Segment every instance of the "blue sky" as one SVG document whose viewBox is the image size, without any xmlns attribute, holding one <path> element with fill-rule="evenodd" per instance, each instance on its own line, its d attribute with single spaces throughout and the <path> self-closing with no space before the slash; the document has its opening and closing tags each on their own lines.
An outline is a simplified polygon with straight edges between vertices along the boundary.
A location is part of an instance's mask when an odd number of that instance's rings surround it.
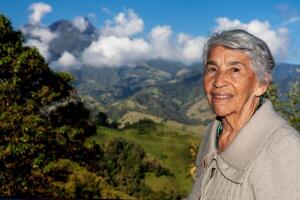
<svg viewBox="0 0 300 200">
<path fill-rule="evenodd" d="M 29 16 L 34 12 L 28 8 L 34 3 L 43 2 L 51 7 L 51 11 L 48 11 L 44 16 L 40 18 L 38 23 L 45 27 L 57 20 L 62 19 L 72 20 L 78 16 L 89 17 L 94 25 L 101 30 L 107 28 L 104 21 L 111 20 L 110 30 L 118 25 L 113 19 L 121 13 L 130 20 L 128 16 L 131 11 L 142 23 L 142 27 L 131 34 L 117 35 L 121 37 L 127 36 L 131 43 L 132 38 L 144 40 L 145 48 L 152 48 L 150 41 L 147 41 L 147 36 L 152 33 L 155 27 L 160 27 L 160 31 L 170 31 L 173 38 L 178 38 L 181 33 L 189 36 L 189 40 L 185 39 L 185 47 L 176 44 L 169 45 L 178 48 L 186 48 L 186 53 L 190 49 L 194 49 L 194 53 L 198 51 L 189 44 L 196 41 L 200 44 L 203 38 L 216 31 L 234 27 L 255 31 L 253 33 L 269 42 L 277 60 L 281 62 L 300 64 L 300 0 L 289 1 L 269 0 L 264 1 L 260 0 L 244 1 L 238 0 L 216 1 L 188 0 L 153 0 L 149 1 L 133 0 L 79 0 L 75 1 L 67 0 L 40 1 L 24 0 L 0 0 L 0 12 L 8 16 L 12 21 L 16 29 L 29 22 Z M 186 56 L 182 56 L 182 60 L 186 61 L 195 60 L 197 58 Z M 185 52 L 179 51 L 171 55 L 167 54 L 166 58 Z M 103 45 L 104 41 L 101 42 L 99 37 L 99 43 Z M 135 41 L 134 45 L 142 41 Z M 122 62 L 116 61 L 116 64 Z"/>
</svg>

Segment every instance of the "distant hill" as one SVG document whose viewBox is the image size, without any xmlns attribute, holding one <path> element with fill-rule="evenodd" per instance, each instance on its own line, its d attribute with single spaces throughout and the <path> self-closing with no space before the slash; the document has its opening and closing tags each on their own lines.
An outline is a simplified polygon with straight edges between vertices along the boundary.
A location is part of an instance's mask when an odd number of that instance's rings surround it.
<svg viewBox="0 0 300 200">
<path fill-rule="evenodd" d="M 273 74 L 274 82 L 277 83 L 282 93 L 286 93 L 288 87 L 290 82 L 297 79 L 298 78 L 299 80 L 300 74 L 300 64 L 296 65 L 285 63 L 280 63 L 275 66 Z"/>
<path fill-rule="evenodd" d="M 202 120 L 187 116 L 187 112 L 191 107 L 195 108 L 194 104 L 203 99 L 201 66 L 192 67 L 177 63 L 175 66 L 173 62 L 159 60 L 141 63 L 139 66 L 133 67 L 111 68 L 98 68 L 84 67 L 77 75 L 77 80 L 74 84 L 79 91 L 81 95 L 94 97 L 93 98 L 106 108 L 106 112 L 114 119 L 119 119 L 128 112 L 135 111 L 157 116 L 164 119 L 174 120 L 182 123 L 191 124 L 198 124 Z M 207 112 L 208 108 L 207 104 L 201 104 L 202 110 Z M 207 118 L 201 117 L 204 122 Z M 131 102 L 130 105 L 125 102 Z M 169 68 L 165 67 L 169 65 Z"/>
</svg>

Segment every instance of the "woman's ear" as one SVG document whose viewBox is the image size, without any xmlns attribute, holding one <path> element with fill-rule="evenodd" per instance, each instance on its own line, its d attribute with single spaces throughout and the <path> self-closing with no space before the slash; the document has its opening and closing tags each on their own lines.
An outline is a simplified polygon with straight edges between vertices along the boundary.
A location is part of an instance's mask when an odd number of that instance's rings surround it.
<svg viewBox="0 0 300 200">
<path fill-rule="evenodd" d="M 264 94 L 267 90 L 269 86 L 270 82 L 270 78 L 271 77 L 267 76 L 266 75 L 264 83 L 261 83 L 259 80 L 259 84 L 255 94 L 256 96 L 260 96 Z"/>
<path fill-rule="evenodd" d="M 267 91 L 268 87 L 269 84 L 264 84 L 260 83 L 260 85 L 257 89 L 255 95 L 256 96 L 261 96 Z"/>
</svg>

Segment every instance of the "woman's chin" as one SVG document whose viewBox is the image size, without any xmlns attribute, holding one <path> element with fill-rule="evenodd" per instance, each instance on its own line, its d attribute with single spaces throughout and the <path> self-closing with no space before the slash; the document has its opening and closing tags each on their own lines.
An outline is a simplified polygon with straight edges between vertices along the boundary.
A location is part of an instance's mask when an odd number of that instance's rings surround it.
<svg viewBox="0 0 300 200">
<path fill-rule="evenodd" d="M 224 107 L 216 106 L 218 107 L 213 107 L 213 111 L 217 116 L 221 117 L 225 117 L 229 115 L 233 112 L 233 110 L 228 108 L 229 107 Z"/>
</svg>

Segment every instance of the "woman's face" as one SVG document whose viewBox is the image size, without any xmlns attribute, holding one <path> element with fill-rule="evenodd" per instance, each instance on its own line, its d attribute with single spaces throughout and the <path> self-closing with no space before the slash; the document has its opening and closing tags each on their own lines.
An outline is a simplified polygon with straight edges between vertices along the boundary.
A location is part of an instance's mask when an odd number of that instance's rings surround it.
<svg viewBox="0 0 300 200">
<path fill-rule="evenodd" d="M 254 103 L 254 98 L 264 93 L 266 89 L 265 85 L 260 84 L 254 72 L 251 67 L 251 60 L 248 55 L 240 51 L 229 49 L 222 46 L 216 46 L 210 51 L 205 69 L 204 80 L 204 88 L 209 103 L 213 110 L 218 116 L 225 117 L 234 114 L 239 114 L 247 103 Z"/>
</svg>

